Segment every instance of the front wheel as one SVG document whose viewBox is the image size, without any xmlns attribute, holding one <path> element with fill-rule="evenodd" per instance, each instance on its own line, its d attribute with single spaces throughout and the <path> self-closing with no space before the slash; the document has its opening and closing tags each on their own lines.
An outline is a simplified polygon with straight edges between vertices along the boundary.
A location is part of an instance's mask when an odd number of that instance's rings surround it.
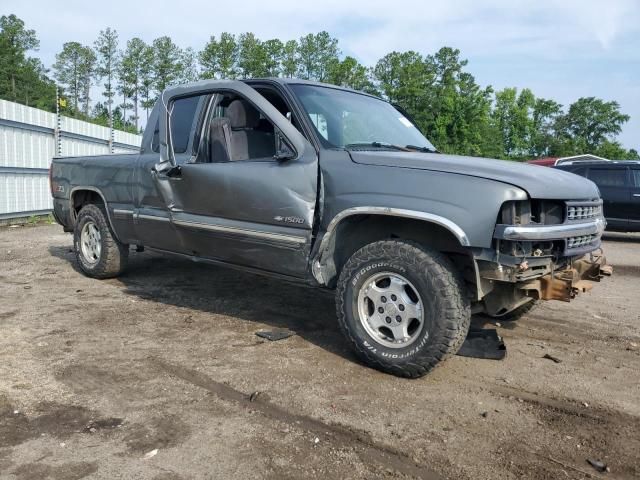
<svg viewBox="0 0 640 480">
<path fill-rule="evenodd" d="M 82 271 L 88 276 L 101 279 L 118 276 L 126 266 L 128 258 L 128 245 L 119 242 L 115 237 L 108 222 L 104 209 L 94 204 L 88 204 L 81 209 L 78 215 L 74 231 L 74 248 L 77 261 Z"/>
<path fill-rule="evenodd" d="M 385 372 L 400 376 L 416 378 L 425 375 L 440 361 L 457 352 L 468 333 L 470 321 L 470 306 L 464 285 L 457 271 L 446 257 L 438 252 L 411 242 L 395 240 L 373 242 L 359 250 L 346 262 L 339 279 L 337 291 L 337 315 L 342 329 L 357 353 L 367 364 Z"/>
</svg>

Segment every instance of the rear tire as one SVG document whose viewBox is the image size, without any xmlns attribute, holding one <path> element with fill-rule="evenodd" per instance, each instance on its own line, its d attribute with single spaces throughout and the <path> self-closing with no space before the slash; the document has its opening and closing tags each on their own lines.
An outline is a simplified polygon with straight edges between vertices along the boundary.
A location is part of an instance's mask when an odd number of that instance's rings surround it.
<svg viewBox="0 0 640 480">
<path fill-rule="evenodd" d="M 508 313 L 501 316 L 489 316 L 497 321 L 509 322 L 518 320 L 527 314 L 537 305 L 538 301 L 534 299 L 525 304 Z"/>
<path fill-rule="evenodd" d="M 78 215 L 74 230 L 74 249 L 78 265 L 86 276 L 101 279 L 110 278 L 120 275 L 124 270 L 128 260 L 129 246 L 118 241 L 110 227 L 104 207 L 93 204 L 83 206 Z"/>
<path fill-rule="evenodd" d="M 336 294 L 337 314 L 341 328 L 357 354 L 367 364 L 382 371 L 404 377 L 416 378 L 424 375 L 434 368 L 439 362 L 456 353 L 468 333 L 470 322 L 470 305 L 465 286 L 459 274 L 447 257 L 436 251 L 408 241 L 388 240 L 369 244 L 354 253 L 344 266 L 340 275 Z"/>
</svg>

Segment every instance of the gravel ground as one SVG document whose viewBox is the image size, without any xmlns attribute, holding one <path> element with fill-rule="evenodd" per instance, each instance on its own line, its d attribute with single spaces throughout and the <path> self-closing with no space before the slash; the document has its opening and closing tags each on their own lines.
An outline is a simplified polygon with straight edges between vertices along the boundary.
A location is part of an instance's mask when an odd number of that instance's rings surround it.
<svg viewBox="0 0 640 480">
<path fill-rule="evenodd" d="M 130 270 L 118 280 L 96 281 L 83 276 L 74 265 L 71 236 L 52 226 L 0 228 L 0 479 L 131 479 L 328 478 L 521 479 L 640 478 L 640 235 L 608 235 L 604 246 L 615 275 L 571 303 L 545 303 L 517 322 L 496 327 L 507 343 L 508 355 L 502 362 L 454 357 L 421 380 L 404 380 L 361 366 L 338 331 L 332 295 L 264 278 L 148 253 L 132 253 Z M 298 335 L 278 342 L 262 341 L 254 332 L 279 327 L 293 329 Z M 611 472 L 600 474 L 587 463 L 588 457 L 607 463 Z M 558 358 L 561 364 L 543 358 L 546 353 Z M 480 317 L 473 322 L 492 325 Z"/>
</svg>

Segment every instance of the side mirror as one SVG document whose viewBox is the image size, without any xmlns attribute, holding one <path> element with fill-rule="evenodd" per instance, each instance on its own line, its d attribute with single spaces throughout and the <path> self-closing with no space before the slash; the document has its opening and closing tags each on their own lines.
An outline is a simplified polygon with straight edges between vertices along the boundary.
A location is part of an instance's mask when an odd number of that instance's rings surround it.
<svg viewBox="0 0 640 480">
<path fill-rule="evenodd" d="M 294 149 L 280 132 L 276 132 L 276 154 L 274 155 L 274 159 L 281 161 L 292 159 L 296 157 L 296 153 Z"/>
</svg>

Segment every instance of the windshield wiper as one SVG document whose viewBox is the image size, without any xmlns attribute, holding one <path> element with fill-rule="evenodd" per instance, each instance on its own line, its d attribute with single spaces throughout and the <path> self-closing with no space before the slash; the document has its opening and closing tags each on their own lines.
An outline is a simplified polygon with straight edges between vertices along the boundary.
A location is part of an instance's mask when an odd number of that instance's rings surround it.
<svg viewBox="0 0 640 480">
<path fill-rule="evenodd" d="M 409 148 L 385 142 L 374 141 L 372 142 L 365 142 L 351 143 L 343 146 L 345 149 L 367 147 L 392 149 L 402 151 L 409 151 Z"/>
<path fill-rule="evenodd" d="M 406 149 L 415 150 L 427 153 L 440 153 L 436 150 L 428 147 L 417 146 L 413 145 L 406 145 L 405 147 Z"/>
</svg>

